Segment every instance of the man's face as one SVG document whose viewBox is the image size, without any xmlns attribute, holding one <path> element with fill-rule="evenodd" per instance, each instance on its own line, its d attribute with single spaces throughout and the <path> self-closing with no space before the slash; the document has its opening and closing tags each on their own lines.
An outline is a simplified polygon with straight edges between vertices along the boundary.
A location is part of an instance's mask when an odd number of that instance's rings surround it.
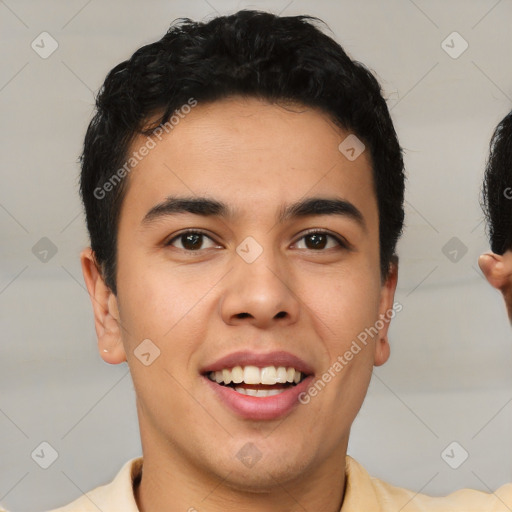
<svg viewBox="0 0 512 512">
<path fill-rule="evenodd" d="M 334 126 L 322 112 L 305 108 L 286 109 L 257 100 L 230 99 L 196 106 L 132 171 L 121 211 L 118 238 L 117 296 L 108 298 L 111 315 L 119 320 L 123 354 L 104 357 L 112 363 L 127 359 L 135 385 L 144 454 L 176 461 L 184 470 L 201 471 L 240 489 L 261 489 L 298 478 L 319 469 L 342 468 L 339 455 L 345 453 L 350 428 L 366 393 L 374 364 L 383 364 L 388 357 L 387 322 L 377 322 L 392 307 L 396 273 L 382 285 L 379 256 L 379 219 L 368 150 L 351 162 L 337 147 L 349 134 Z M 298 401 L 299 392 L 306 392 L 352 345 L 359 335 L 377 323 L 379 332 L 337 372 L 305 406 Z M 227 380 L 283 381 L 275 384 L 215 383 L 214 369 Z M 301 384 L 284 382 L 298 378 L 292 368 L 303 371 Z M 133 152 L 147 140 L 144 136 L 133 143 Z M 264 389 L 263 396 L 249 396 L 253 389 Z"/>
<path fill-rule="evenodd" d="M 479 261 L 479 265 L 486 278 L 491 285 L 502 293 L 509 318 L 512 324 L 512 250 L 508 250 L 502 256 L 494 253 L 487 253 L 480 256 Z"/>
</svg>

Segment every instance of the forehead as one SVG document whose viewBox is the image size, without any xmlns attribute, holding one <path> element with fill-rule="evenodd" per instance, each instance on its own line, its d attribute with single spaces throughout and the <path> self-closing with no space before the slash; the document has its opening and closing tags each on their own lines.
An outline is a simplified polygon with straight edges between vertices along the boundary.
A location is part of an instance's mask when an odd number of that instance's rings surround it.
<svg viewBox="0 0 512 512">
<path fill-rule="evenodd" d="M 175 117 L 172 129 L 158 138 L 152 137 L 154 145 L 128 176 L 128 188 L 122 206 L 143 205 L 148 209 L 169 195 L 188 195 L 211 196 L 232 206 L 233 210 L 246 213 L 278 208 L 305 196 L 334 195 L 350 199 L 369 217 L 376 216 L 376 202 L 370 158 L 366 150 L 355 160 L 348 159 L 338 146 L 351 134 L 335 125 L 327 114 L 317 109 L 298 105 L 278 105 L 252 98 L 231 98 L 211 103 L 198 105 L 180 117 Z M 130 154 L 147 144 L 147 137 L 138 136 L 131 145 Z"/>
</svg>

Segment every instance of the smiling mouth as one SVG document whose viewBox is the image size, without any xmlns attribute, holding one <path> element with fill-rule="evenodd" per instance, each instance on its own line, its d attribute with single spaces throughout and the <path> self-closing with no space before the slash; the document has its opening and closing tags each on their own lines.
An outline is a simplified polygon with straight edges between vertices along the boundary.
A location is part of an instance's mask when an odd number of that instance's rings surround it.
<svg viewBox="0 0 512 512">
<path fill-rule="evenodd" d="M 294 387 L 308 376 L 292 367 L 274 366 L 268 366 L 261 368 L 254 366 L 236 366 L 234 367 L 210 372 L 206 375 L 210 380 L 222 386 L 230 387 L 235 391 L 241 394 L 256 397 L 267 397 L 277 395 L 285 391 L 290 388 Z"/>
</svg>

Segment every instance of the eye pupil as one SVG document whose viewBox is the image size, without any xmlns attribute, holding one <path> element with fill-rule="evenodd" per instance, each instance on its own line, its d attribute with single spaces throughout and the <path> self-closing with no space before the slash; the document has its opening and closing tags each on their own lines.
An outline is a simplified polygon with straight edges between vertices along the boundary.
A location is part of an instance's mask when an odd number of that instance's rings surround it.
<svg viewBox="0 0 512 512">
<path fill-rule="evenodd" d="M 323 234 L 320 234 L 316 233 L 318 234 L 314 234 L 308 235 L 306 237 L 306 246 L 310 249 L 324 249 L 327 243 L 327 235 Z"/>
<path fill-rule="evenodd" d="M 182 244 L 185 249 L 190 250 L 198 249 L 201 247 L 202 243 L 202 235 L 200 234 L 193 233 L 189 233 L 182 236 Z"/>
</svg>

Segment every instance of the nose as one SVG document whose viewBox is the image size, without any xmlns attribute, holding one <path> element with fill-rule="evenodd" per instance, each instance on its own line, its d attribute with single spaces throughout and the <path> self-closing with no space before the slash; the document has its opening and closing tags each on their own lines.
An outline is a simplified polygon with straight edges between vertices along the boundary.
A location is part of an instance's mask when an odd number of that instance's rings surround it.
<svg viewBox="0 0 512 512">
<path fill-rule="evenodd" d="M 224 322 L 229 325 L 236 325 L 249 324 L 262 329 L 293 324 L 298 320 L 300 308 L 300 300 L 290 285 L 290 274 L 285 265 L 277 266 L 277 259 L 270 256 L 270 251 L 265 251 L 255 262 L 248 263 L 236 255 L 235 268 L 228 274 L 228 278 L 224 283 L 224 291 L 221 303 L 221 314 Z"/>
</svg>

